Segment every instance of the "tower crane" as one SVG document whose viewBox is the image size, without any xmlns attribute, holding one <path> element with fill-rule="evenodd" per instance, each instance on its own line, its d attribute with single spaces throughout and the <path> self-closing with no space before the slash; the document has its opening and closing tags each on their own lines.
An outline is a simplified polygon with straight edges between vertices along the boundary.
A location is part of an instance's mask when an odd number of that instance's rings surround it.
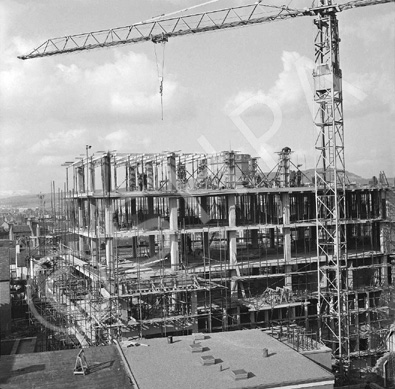
<svg viewBox="0 0 395 389">
<path fill-rule="evenodd" d="M 345 217 L 345 172 L 342 76 L 339 55 L 339 29 L 336 13 L 356 8 L 384 4 L 395 0 L 356 0 L 337 5 L 330 0 L 317 0 L 317 4 L 307 8 L 299 9 L 282 6 L 263 4 L 260 0 L 252 4 L 178 16 L 162 16 L 127 26 L 49 39 L 29 53 L 18 57 L 23 60 L 95 49 L 151 41 L 155 43 L 164 42 L 174 37 L 217 31 L 309 16 L 314 18 L 316 29 L 314 40 L 314 99 L 315 103 L 314 122 L 318 133 L 315 144 L 317 154 L 315 172 L 318 284 L 317 306 L 320 340 L 330 346 L 334 355 L 339 359 L 341 369 L 349 361 L 350 351 L 347 293 L 347 249 L 344 223 L 341 222 Z"/>
</svg>

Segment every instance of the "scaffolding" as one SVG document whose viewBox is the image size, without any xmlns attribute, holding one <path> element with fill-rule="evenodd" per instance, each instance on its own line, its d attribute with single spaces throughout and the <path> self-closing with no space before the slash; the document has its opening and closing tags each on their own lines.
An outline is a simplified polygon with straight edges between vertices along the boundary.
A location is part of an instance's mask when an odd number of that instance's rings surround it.
<svg viewBox="0 0 395 389">
<path fill-rule="evenodd" d="M 321 331 L 318 341 L 331 347 L 337 341 L 319 320 L 318 269 L 324 269 L 327 260 L 317 253 L 316 194 L 313 185 L 291 160 L 291 150 L 285 147 L 279 154 L 279 163 L 271 173 L 264 174 L 257 167 L 257 158 L 231 151 L 215 154 L 127 154 L 103 153 L 82 158 L 66 166 L 66 185 L 58 194 L 59 241 L 56 254 L 34 264 L 33 280 L 43 279 L 44 287 L 36 286 L 36 300 L 44 305 L 39 314 L 55 324 L 62 336 L 77 339 L 80 348 L 109 343 L 114 339 L 161 336 L 230 330 L 244 328 L 288 328 L 288 338 L 298 339 L 299 345 Z M 347 186 L 344 193 L 346 207 L 340 224 L 347 238 L 347 267 L 343 269 L 348 288 L 343 301 L 347 304 L 348 357 L 350 370 L 354 360 L 366 359 L 368 365 L 388 351 L 387 339 L 394 312 L 392 308 L 394 275 L 394 191 L 388 185 Z M 337 300 L 327 295 L 328 315 L 335 309 Z M 300 331 L 291 336 L 291 328 L 304 328 L 304 336 Z"/>
</svg>

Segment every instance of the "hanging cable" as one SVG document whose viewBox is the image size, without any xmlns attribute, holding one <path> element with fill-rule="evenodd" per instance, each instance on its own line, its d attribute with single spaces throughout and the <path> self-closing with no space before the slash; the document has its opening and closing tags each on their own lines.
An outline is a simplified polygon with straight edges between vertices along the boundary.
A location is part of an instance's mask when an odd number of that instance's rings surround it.
<svg viewBox="0 0 395 389">
<path fill-rule="evenodd" d="M 163 90 L 164 74 L 165 52 L 165 43 L 167 42 L 167 38 L 163 36 L 163 39 L 159 41 L 153 41 L 154 43 L 154 48 L 156 63 L 158 77 L 159 83 L 159 92 L 161 100 L 161 115 L 162 121 L 164 117 L 163 110 Z M 162 47 L 162 58 L 161 69 L 159 62 L 156 47 L 156 43 L 161 43 Z"/>
</svg>

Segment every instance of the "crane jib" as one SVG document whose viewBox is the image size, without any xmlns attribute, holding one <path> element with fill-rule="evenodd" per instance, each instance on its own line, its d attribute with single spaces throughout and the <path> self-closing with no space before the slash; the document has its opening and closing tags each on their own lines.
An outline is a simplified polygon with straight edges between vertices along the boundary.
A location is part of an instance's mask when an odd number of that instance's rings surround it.
<svg viewBox="0 0 395 389">
<path fill-rule="evenodd" d="M 164 17 L 149 21 L 137 23 L 128 26 L 49 39 L 28 54 L 17 57 L 23 60 L 82 51 L 128 44 L 134 44 L 147 41 L 162 42 L 172 37 L 208 32 L 261 24 L 305 16 L 323 16 L 355 8 L 388 3 L 395 0 L 356 0 L 341 4 L 334 4 L 310 8 L 298 9 L 292 9 L 286 6 L 281 7 L 256 3 L 248 5 L 211 11 L 176 17 Z M 269 15 L 267 10 L 271 11 Z"/>
</svg>

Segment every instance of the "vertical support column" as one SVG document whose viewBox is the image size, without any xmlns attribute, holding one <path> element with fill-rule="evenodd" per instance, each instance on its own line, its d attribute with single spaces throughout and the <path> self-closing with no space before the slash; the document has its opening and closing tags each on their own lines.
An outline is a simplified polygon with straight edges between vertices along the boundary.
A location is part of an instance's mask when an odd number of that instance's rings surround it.
<svg viewBox="0 0 395 389">
<path fill-rule="evenodd" d="M 207 197 L 202 196 L 201 198 L 200 196 L 200 217 L 202 224 L 206 224 L 210 219 Z"/>
<path fill-rule="evenodd" d="M 153 190 L 154 188 L 154 175 L 153 166 L 153 162 L 147 162 L 145 165 L 146 169 L 147 181 L 147 189 L 149 190 Z"/>
<path fill-rule="evenodd" d="M 283 223 L 283 236 L 284 254 L 284 258 L 285 262 L 289 262 L 291 259 L 291 230 L 289 226 L 290 224 L 290 198 L 289 193 L 284 193 L 284 191 L 281 195 Z"/>
<path fill-rule="evenodd" d="M 112 202 L 110 197 L 111 189 L 111 154 L 107 153 L 103 158 L 102 163 L 102 178 L 103 196 L 108 196 L 103 199 L 104 208 L 105 226 L 105 240 L 106 262 L 107 270 L 113 273 L 113 268 L 114 264 L 113 259 L 113 211 Z"/>
<path fill-rule="evenodd" d="M 251 238 L 251 246 L 253 249 L 257 249 L 259 246 L 258 234 L 258 230 L 256 229 L 252 229 L 250 230 Z"/>
<path fill-rule="evenodd" d="M 264 313 L 264 326 L 267 327 L 270 325 L 269 310 L 265 310 L 263 311 Z"/>
<path fill-rule="evenodd" d="M 236 264 L 237 260 L 237 255 L 236 234 L 236 230 L 228 232 L 229 250 L 229 258 L 231 266 Z M 235 195 L 227 195 L 228 205 L 228 226 L 231 228 L 236 226 L 236 200 Z"/>
<path fill-rule="evenodd" d="M 353 284 L 354 274 L 354 269 L 352 263 L 351 264 L 347 270 L 346 271 L 348 272 L 347 279 L 348 286 L 349 290 L 352 290 L 354 286 Z"/>
<path fill-rule="evenodd" d="M 249 219 L 252 224 L 256 224 L 258 223 L 257 212 L 257 194 L 251 193 L 248 197 L 250 201 L 249 202 L 250 208 L 250 212 Z"/>
<path fill-rule="evenodd" d="M 136 199 L 131 199 L 130 202 L 131 223 L 133 226 L 134 228 L 138 223 L 138 221 L 136 219 L 137 215 L 136 204 Z M 133 258 L 137 258 L 137 247 L 138 243 L 137 240 L 137 236 L 133 236 L 135 237 L 132 237 L 132 254 Z"/>
<path fill-rule="evenodd" d="M 236 170 L 235 155 L 234 151 L 229 151 L 231 152 L 225 153 L 225 154 L 227 158 L 226 162 L 228 166 L 228 188 L 234 189 L 236 186 Z"/>
<path fill-rule="evenodd" d="M 90 176 L 90 190 L 93 194 L 95 190 L 95 167 L 92 161 L 92 159 L 90 163 L 89 162 Z"/>
<path fill-rule="evenodd" d="M 129 172 L 128 173 L 129 178 L 128 183 L 129 183 L 128 190 L 131 191 L 136 191 L 137 189 L 137 172 L 136 165 L 134 164 L 128 167 Z"/>
<path fill-rule="evenodd" d="M 255 328 L 256 326 L 256 316 L 257 312 L 255 311 L 250 311 L 250 318 L 251 328 Z"/>
<path fill-rule="evenodd" d="M 153 223 L 154 215 L 154 201 L 153 197 L 149 197 L 147 198 L 148 206 L 148 217 L 150 221 L 150 223 Z M 155 254 L 155 236 L 153 235 L 149 235 L 148 240 L 149 238 L 149 253 L 150 257 L 153 257 Z"/>
<path fill-rule="evenodd" d="M 82 199 L 78 199 L 78 225 L 79 229 L 82 229 L 84 225 L 84 221 L 83 204 Z M 84 247 L 84 239 L 82 234 L 80 232 L 79 237 L 79 244 L 78 248 L 79 254 L 82 258 L 83 255 Z"/>
<path fill-rule="evenodd" d="M 179 266 L 178 234 L 178 202 L 176 197 L 169 197 L 169 219 L 170 239 L 170 245 L 171 267 L 174 270 L 178 270 Z M 176 166 L 175 155 L 171 154 L 167 159 L 168 181 L 168 190 L 171 192 L 176 192 L 177 188 L 176 171 Z"/>
<path fill-rule="evenodd" d="M 275 248 L 275 230 L 274 228 L 270 228 L 269 231 L 269 247 L 271 248 Z"/>
<path fill-rule="evenodd" d="M 291 275 L 292 269 L 292 265 L 285 265 L 285 287 L 286 287 L 292 290 L 292 273 Z"/>
<path fill-rule="evenodd" d="M 179 223 L 179 228 L 184 230 L 185 226 L 185 200 L 182 196 L 178 199 L 179 217 L 178 221 Z M 187 252 L 188 254 L 187 234 L 181 234 L 180 236 L 181 250 L 181 255 L 182 261 L 186 261 Z"/>
<path fill-rule="evenodd" d="M 366 328 L 371 328 L 370 323 L 371 325 L 370 314 L 371 308 L 374 308 L 370 306 L 370 292 L 368 291 L 366 291 L 366 299 L 365 303 L 366 313 Z M 368 350 L 370 350 L 372 345 L 371 342 L 371 333 L 369 333 L 368 338 Z"/>
<path fill-rule="evenodd" d="M 198 331 L 198 325 L 197 312 L 198 314 L 197 308 L 198 306 L 197 293 L 196 291 L 192 291 L 191 294 L 191 313 L 194 317 L 193 320 L 192 329 L 192 333 L 197 333 Z"/>
<path fill-rule="evenodd" d="M 355 351 L 360 351 L 359 332 L 359 309 L 358 292 L 355 292 L 354 303 L 355 313 L 353 314 L 355 322 L 354 323 L 356 336 L 355 337 L 356 344 L 355 345 Z"/>
<path fill-rule="evenodd" d="M 179 265 L 178 235 L 177 233 L 178 227 L 178 213 L 177 198 L 169 198 L 169 228 L 171 232 L 170 239 L 170 248 L 171 262 L 171 266 L 173 270 L 177 270 Z"/>
<path fill-rule="evenodd" d="M 83 166 L 81 166 L 76 169 L 77 173 L 77 178 L 78 192 L 80 193 L 84 193 L 85 191 L 85 170 Z"/>
<path fill-rule="evenodd" d="M 228 315 L 227 310 L 228 309 L 224 308 L 222 310 L 222 326 L 224 331 L 227 331 L 228 329 Z"/>
<path fill-rule="evenodd" d="M 91 215 L 90 225 L 92 233 L 91 236 L 91 250 L 92 266 L 97 267 L 99 260 L 99 253 L 98 234 L 98 230 L 97 211 L 96 213 L 97 207 L 96 200 L 92 198 L 90 201 L 90 217 Z"/>
<path fill-rule="evenodd" d="M 307 332 L 309 329 L 309 310 L 308 312 L 309 305 L 307 301 L 308 300 L 305 300 L 304 307 L 305 324 L 305 328 Z"/>
<path fill-rule="evenodd" d="M 105 234 L 106 256 L 106 262 L 107 268 L 112 274 L 114 269 L 113 252 L 113 212 L 111 198 L 104 199 L 105 207 Z"/>
<path fill-rule="evenodd" d="M 388 256 L 386 255 L 385 254 L 382 258 L 381 277 L 381 286 L 384 287 L 388 287 Z"/>
<path fill-rule="evenodd" d="M 206 197 L 200 197 L 200 217 L 202 224 L 206 224 L 209 220 L 210 218 L 209 213 L 208 202 L 208 198 Z M 208 231 L 203 231 L 201 239 L 202 239 L 202 247 L 203 255 L 206 256 L 208 255 L 209 247 L 209 236 Z"/>
<path fill-rule="evenodd" d="M 240 276 L 240 273 L 237 262 L 237 249 L 236 230 L 230 230 L 227 235 L 228 235 L 229 260 L 231 271 L 231 276 Z M 228 224 L 229 228 L 236 227 L 236 196 L 232 194 L 227 196 L 228 210 Z M 238 282 L 233 280 L 231 282 L 231 295 L 238 295 Z"/>
</svg>

